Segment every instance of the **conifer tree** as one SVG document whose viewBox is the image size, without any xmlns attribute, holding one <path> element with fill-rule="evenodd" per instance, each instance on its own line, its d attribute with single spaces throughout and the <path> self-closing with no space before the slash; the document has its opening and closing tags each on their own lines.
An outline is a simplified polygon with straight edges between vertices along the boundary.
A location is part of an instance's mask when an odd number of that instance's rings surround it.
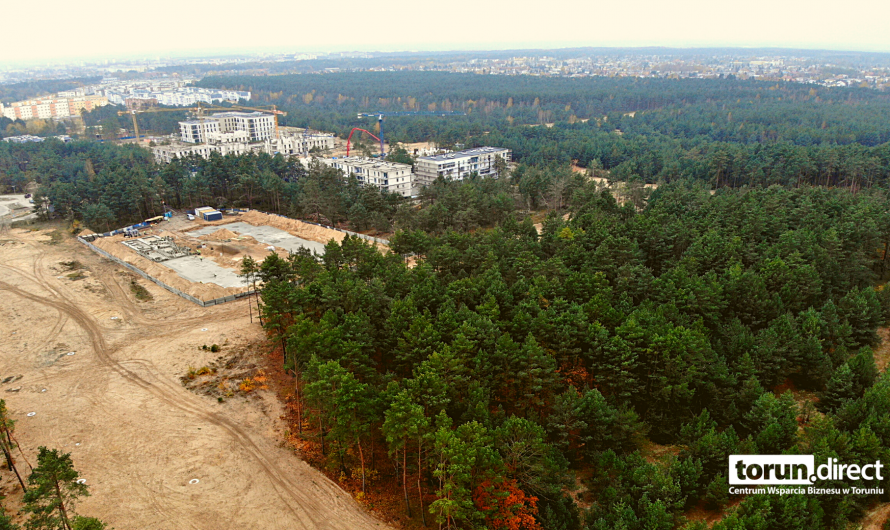
<svg viewBox="0 0 890 530">
<path fill-rule="evenodd" d="M 41 446 L 38 450 L 37 465 L 27 480 L 31 486 L 25 494 L 23 511 L 31 515 L 25 526 L 30 530 L 53 530 L 59 528 L 72 530 L 75 503 L 78 499 L 90 495 L 85 484 L 78 482 L 79 473 L 74 469 L 70 454 L 62 453 L 55 449 L 51 450 Z"/>
</svg>

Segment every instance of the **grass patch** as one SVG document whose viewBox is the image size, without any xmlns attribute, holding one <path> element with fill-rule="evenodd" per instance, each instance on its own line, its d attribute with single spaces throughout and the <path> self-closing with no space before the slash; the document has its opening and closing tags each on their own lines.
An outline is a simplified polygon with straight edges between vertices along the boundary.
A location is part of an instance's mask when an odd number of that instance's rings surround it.
<svg viewBox="0 0 890 530">
<path fill-rule="evenodd" d="M 150 301 L 154 299 L 150 292 L 141 285 L 134 279 L 130 279 L 130 289 L 133 294 L 137 300 L 142 301 Z"/>
<path fill-rule="evenodd" d="M 78 271 L 67 274 L 66 277 L 73 281 L 80 280 L 86 277 L 86 275 L 82 272 L 84 271 Z"/>
<path fill-rule="evenodd" d="M 51 240 L 45 243 L 52 245 L 57 245 L 63 241 L 64 235 L 62 231 L 58 230 L 54 230 L 48 234 Z"/>
</svg>

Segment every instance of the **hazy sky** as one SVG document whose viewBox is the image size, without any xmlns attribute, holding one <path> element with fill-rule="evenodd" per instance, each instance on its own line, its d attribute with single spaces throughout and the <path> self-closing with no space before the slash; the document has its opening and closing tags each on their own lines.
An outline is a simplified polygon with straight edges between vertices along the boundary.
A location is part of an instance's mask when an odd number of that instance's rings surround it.
<svg viewBox="0 0 890 530">
<path fill-rule="evenodd" d="M 270 48 L 304 51 L 380 50 L 387 51 L 592 46 L 773 46 L 890 52 L 890 0 L 852 0 L 827 2 L 822 0 L 616 0 L 601 2 L 587 0 L 507 1 L 466 0 L 424 1 L 389 0 L 380 2 L 289 0 L 242 1 L 156 0 L 145 2 L 94 0 L 28 2 L 17 0 L 5 3 L 0 14 L 0 62 L 127 56 L 249 51 Z"/>
</svg>

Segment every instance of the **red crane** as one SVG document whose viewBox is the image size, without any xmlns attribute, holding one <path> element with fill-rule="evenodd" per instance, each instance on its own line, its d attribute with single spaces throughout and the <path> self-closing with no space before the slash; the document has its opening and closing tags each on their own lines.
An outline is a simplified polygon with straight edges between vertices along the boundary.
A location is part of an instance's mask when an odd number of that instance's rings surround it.
<svg viewBox="0 0 890 530">
<path fill-rule="evenodd" d="M 372 137 L 380 142 L 381 157 L 385 156 L 384 146 L 383 144 L 383 140 L 368 131 L 364 129 L 358 128 L 357 127 L 352 129 L 347 139 L 347 156 L 349 156 L 350 150 L 350 144 L 351 138 L 355 131 L 360 131 L 365 133 Z"/>
</svg>

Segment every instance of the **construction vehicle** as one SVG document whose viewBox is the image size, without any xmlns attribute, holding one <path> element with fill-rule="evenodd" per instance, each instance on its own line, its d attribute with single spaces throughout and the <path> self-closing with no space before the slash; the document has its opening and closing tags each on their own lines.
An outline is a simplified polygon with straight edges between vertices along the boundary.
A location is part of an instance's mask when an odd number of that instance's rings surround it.
<svg viewBox="0 0 890 530">
<path fill-rule="evenodd" d="M 347 151 L 347 157 L 349 156 L 351 145 L 351 139 L 355 131 L 363 132 L 375 139 L 379 141 L 380 147 L 380 155 L 381 159 L 385 157 L 383 126 L 383 114 L 378 115 L 378 125 L 379 137 L 364 129 L 356 127 L 352 128 L 348 136 L 346 145 Z"/>
</svg>

